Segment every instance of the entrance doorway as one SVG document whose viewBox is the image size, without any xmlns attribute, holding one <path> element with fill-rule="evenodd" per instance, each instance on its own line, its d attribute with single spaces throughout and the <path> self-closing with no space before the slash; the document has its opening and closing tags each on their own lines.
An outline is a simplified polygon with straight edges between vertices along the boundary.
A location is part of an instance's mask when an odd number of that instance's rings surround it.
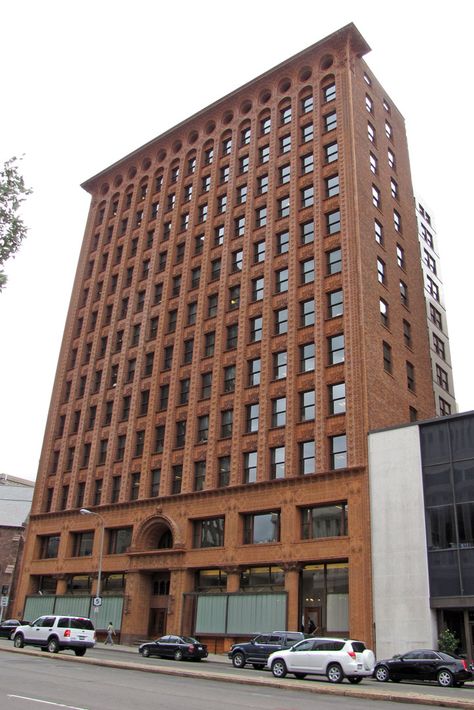
<svg viewBox="0 0 474 710">
<path fill-rule="evenodd" d="M 166 632 L 166 621 L 167 613 L 166 609 L 155 609 L 151 608 L 150 611 L 150 616 L 148 633 L 149 637 L 153 638 L 157 638 L 164 635 Z"/>
<path fill-rule="evenodd" d="M 311 633 L 315 635 L 322 635 L 322 618 L 321 607 L 320 606 L 316 607 L 305 607 L 304 612 L 304 633 Z"/>
</svg>

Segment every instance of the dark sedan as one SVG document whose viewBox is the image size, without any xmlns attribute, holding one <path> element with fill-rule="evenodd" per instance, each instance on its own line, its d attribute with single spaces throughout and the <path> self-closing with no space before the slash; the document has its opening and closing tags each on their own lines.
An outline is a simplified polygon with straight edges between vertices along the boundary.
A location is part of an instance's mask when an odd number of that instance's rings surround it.
<svg viewBox="0 0 474 710">
<path fill-rule="evenodd" d="M 17 627 L 22 625 L 26 623 L 26 622 L 20 620 L 14 619 L 8 619 L 0 623 L 0 637 L 2 637 L 10 639 Z"/>
<path fill-rule="evenodd" d="M 140 654 L 145 657 L 153 656 L 167 658 L 172 658 L 177 661 L 189 659 L 200 661 L 202 658 L 206 658 L 208 654 L 207 646 L 202 644 L 194 638 L 185 636 L 181 636 L 166 635 L 154 641 L 141 644 L 138 650 Z"/>
<path fill-rule="evenodd" d="M 390 659 L 381 660 L 376 663 L 373 676 L 380 682 L 392 681 L 397 682 L 404 680 L 420 681 L 424 680 L 437 681 L 439 685 L 444 687 L 455 686 L 462 686 L 464 682 L 472 680 L 473 675 L 464 659 L 439 651 L 423 649 L 418 649 L 402 655 L 397 655 Z"/>
</svg>

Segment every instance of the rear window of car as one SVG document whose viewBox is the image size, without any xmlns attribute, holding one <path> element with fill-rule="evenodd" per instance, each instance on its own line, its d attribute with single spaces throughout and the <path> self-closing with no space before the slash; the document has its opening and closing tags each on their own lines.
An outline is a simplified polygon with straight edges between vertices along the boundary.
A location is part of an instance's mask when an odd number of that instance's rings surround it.
<svg viewBox="0 0 474 710">
<path fill-rule="evenodd" d="M 354 652 L 361 653 L 365 650 L 366 650 L 365 644 L 361 642 L 352 642 L 352 648 Z"/>
<path fill-rule="evenodd" d="M 93 624 L 90 619 L 82 618 L 71 618 L 70 623 L 71 628 L 75 629 L 90 630 L 94 630 Z"/>
<path fill-rule="evenodd" d="M 301 640 L 301 635 L 293 635 L 289 634 L 288 636 L 287 634 L 287 643 L 292 644 L 293 644 Z"/>
<path fill-rule="evenodd" d="M 314 650 L 323 651 L 339 651 L 343 649 L 345 642 L 343 641 L 336 641 L 320 641 L 315 643 Z"/>
</svg>

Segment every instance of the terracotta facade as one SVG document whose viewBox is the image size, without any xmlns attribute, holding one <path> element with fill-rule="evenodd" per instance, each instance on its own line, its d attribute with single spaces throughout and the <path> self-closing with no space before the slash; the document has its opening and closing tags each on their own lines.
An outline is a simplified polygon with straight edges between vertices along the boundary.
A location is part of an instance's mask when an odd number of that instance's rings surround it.
<svg viewBox="0 0 474 710">
<path fill-rule="evenodd" d="M 370 49 L 353 25 L 349 25 L 208 107 L 84 183 L 91 205 L 69 310 L 48 419 L 26 547 L 19 606 L 42 589 L 61 595 L 74 588 L 74 576 L 94 577 L 98 569 L 101 525 L 106 529 L 103 561 L 104 595 L 108 575 L 123 574 L 121 637 L 130 641 L 159 633 L 194 633 L 200 596 L 209 591 L 202 583 L 210 574 L 216 593 L 235 595 L 285 593 L 287 628 L 298 629 L 314 614 L 322 633 L 339 631 L 373 644 L 367 454 L 367 431 L 434 415 L 434 402 L 416 220 L 404 120 L 361 57 Z M 222 632 L 200 634 L 219 650 L 239 634 Z M 47 557 L 51 537 L 59 544 L 56 556 Z M 79 515 L 82 506 L 102 517 Z M 94 595 L 95 581 L 84 590 Z"/>
</svg>

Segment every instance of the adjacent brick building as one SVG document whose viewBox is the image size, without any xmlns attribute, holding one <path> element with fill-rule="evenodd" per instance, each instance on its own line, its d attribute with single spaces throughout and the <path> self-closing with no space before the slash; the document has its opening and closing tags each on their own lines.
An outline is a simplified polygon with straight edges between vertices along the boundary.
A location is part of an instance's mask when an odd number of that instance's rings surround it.
<svg viewBox="0 0 474 710">
<path fill-rule="evenodd" d="M 367 431 L 435 415 L 435 408 L 415 209 L 403 117 L 361 57 L 370 49 L 354 25 L 348 25 L 186 120 L 84 183 L 91 206 L 65 329 L 43 447 L 27 543 L 19 605 L 28 615 L 66 607 L 91 614 L 90 599 L 96 592 L 102 526 L 105 531 L 99 628 L 112 617 L 126 640 L 167 632 L 197 633 L 221 649 L 230 638 L 274 627 L 301 628 L 312 618 L 321 633 L 343 633 L 373 644 Z M 80 515 L 82 506 L 95 515 Z"/>
</svg>

